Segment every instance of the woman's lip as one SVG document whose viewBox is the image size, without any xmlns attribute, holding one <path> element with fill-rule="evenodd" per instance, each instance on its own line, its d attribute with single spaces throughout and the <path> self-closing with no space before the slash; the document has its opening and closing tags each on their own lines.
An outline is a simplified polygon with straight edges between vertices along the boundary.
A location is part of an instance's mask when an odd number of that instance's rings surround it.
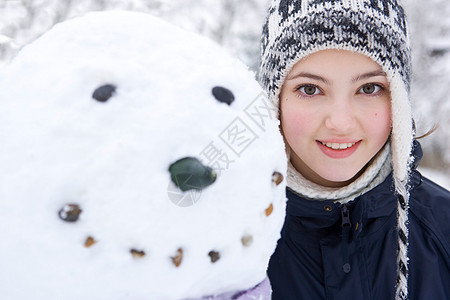
<svg viewBox="0 0 450 300">
<path fill-rule="evenodd" d="M 316 141 L 317 144 L 324 154 L 331 158 L 336 159 L 341 159 L 346 158 L 350 156 L 356 151 L 359 146 L 361 141 L 351 142 L 346 141 L 344 142 L 336 142 L 334 139 L 334 142 Z M 347 143 L 349 144 L 353 144 L 352 146 L 345 149 L 333 149 L 324 145 L 324 143 L 336 143 L 343 144 Z"/>
<path fill-rule="evenodd" d="M 343 138 L 339 139 L 334 139 L 318 140 L 316 141 L 323 143 L 323 144 L 330 143 L 356 143 L 362 141 L 360 140 L 346 139 L 342 139 Z"/>
</svg>

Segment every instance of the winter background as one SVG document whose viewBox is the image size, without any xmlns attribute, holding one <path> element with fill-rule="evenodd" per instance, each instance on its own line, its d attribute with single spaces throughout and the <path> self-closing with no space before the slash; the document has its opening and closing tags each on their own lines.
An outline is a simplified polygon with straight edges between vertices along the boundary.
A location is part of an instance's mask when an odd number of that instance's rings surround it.
<svg viewBox="0 0 450 300">
<path fill-rule="evenodd" d="M 48 30 L 56 23 L 93 11 L 106 10 L 130 10 L 150 13 L 189 30 L 202 34 L 214 40 L 240 59 L 256 72 L 259 61 L 259 37 L 269 0 L 0 0 L 0 68 L 11 59 L 25 45 L 31 42 Z M 450 0 L 428 0 L 425 6 L 423 1 L 413 0 L 404 0 L 404 5 L 409 19 L 413 50 L 413 85 L 412 94 L 414 105 L 414 112 L 418 137 L 437 125 L 438 129 L 431 135 L 421 140 L 425 155 L 421 164 L 421 173 L 450 190 L 450 16 Z"/>
</svg>

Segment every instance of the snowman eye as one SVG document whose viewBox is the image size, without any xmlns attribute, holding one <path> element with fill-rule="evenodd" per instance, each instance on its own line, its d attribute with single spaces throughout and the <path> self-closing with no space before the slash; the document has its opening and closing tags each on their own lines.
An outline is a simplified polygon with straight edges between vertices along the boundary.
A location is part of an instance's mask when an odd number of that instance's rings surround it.
<svg viewBox="0 0 450 300">
<path fill-rule="evenodd" d="M 94 91 L 92 97 L 96 100 L 100 102 L 105 102 L 111 98 L 115 93 L 116 89 L 116 86 L 111 84 L 107 84 L 99 87 Z"/>
<path fill-rule="evenodd" d="M 231 105 L 231 104 L 235 99 L 234 95 L 233 94 L 229 89 L 223 87 L 217 86 L 212 89 L 212 93 L 216 99 L 220 102 L 227 103 L 225 104 Z"/>
</svg>

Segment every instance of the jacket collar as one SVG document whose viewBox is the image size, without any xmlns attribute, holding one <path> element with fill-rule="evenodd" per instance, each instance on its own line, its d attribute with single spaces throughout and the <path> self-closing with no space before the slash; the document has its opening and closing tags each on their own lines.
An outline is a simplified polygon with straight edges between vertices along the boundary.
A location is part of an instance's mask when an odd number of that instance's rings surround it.
<svg viewBox="0 0 450 300">
<path fill-rule="evenodd" d="M 349 202 L 347 206 L 351 209 L 357 205 L 359 206 L 364 217 L 369 219 L 388 216 L 396 209 L 398 197 L 395 192 L 392 174 L 392 172 L 383 182 L 369 191 Z M 307 218 L 317 218 L 325 220 L 329 220 L 329 222 L 336 222 L 340 217 L 340 212 L 339 208 L 341 205 L 331 200 L 327 200 L 319 201 L 306 199 L 288 187 L 286 192 L 288 200 L 287 205 L 287 213 L 293 216 Z M 410 190 L 421 184 L 421 175 L 416 169 L 422 157 L 423 153 L 419 142 L 414 141 L 413 150 L 414 161 L 411 166 L 410 183 Z"/>
<path fill-rule="evenodd" d="M 381 184 L 364 194 L 347 203 L 347 206 L 351 209 L 357 205 L 362 207 L 362 213 L 368 218 L 376 218 L 390 215 L 396 207 L 397 199 L 395 192 L 392 176 L 391 173 Z M 340 211 L 341 204 L 330 200 L 319 201 L 306 199 L 289 188 L 287 188 L 287 196 L 288 200 L 287 205 L 287 213 L 296 217 L 328 219 L 334 222 L 339 220 L 341 212 Z"/>
</svg>

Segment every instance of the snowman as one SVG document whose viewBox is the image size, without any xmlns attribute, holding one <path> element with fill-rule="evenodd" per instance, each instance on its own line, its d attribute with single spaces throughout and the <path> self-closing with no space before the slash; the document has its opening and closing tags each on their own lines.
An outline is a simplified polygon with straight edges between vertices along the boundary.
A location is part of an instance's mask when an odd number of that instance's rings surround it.
<svg viewBox="0 0 450 300">
<path fill-rule="evenodd" d="M 275 247 L 284 218 L 286 159 L 276 113 L 248 69 L 218 46 L 205 38 L 180 29 L 147 14 L 117 11 L 92 13 L 57 25 L 33 43 L 24 48 L 14 60 L 0 71 L 0 290 L 2 299 L 99 299 L 268 299 L 270 290 L 265 274 L 269 258 Z"/>
</svg>

